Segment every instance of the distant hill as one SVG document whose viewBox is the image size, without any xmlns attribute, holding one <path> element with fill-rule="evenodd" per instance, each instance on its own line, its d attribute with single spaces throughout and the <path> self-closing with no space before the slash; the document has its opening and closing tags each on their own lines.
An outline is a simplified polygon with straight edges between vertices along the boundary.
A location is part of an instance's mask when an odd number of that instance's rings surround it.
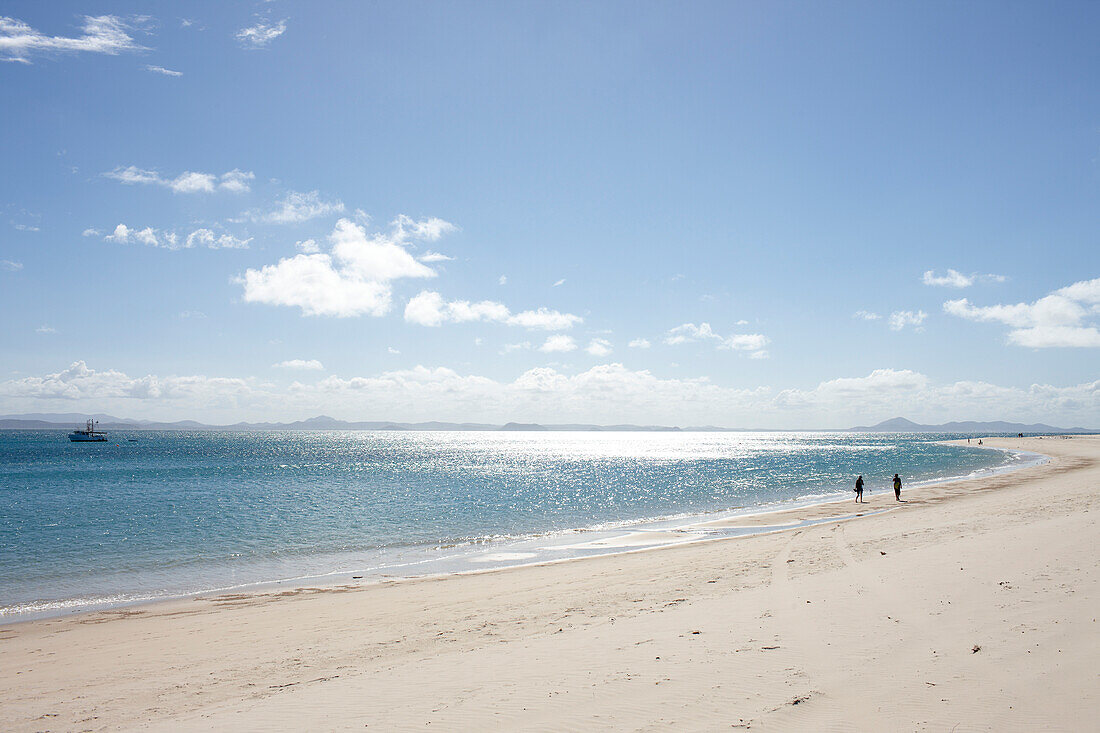
<svg viewBox="0 0 1100 733">
<path fill-rule="evenodd" d="M 607 425 L 579 424 L 546 424 L 509 422 L 503 425 L 482 423 L 455 423 L 434 421 L 411 423 L 387 421 L 346 421 L 322 415 L 293 422 L 241 422 L 230 425 L 210 425 L 190 420 L 167 422 L 121 418 L 104 414 L 90 416 L 99 421 L 98 428 L 103 431 L 188 430 L 232 431 L 367 430 L 392 431 L 577 431 L 600 432 L 751 432 L 756 430 L 746 428 L 643 426 L 628 424 Z M 951 422 L 938 425 L 923 425 L 898 417 L 874 425 L 849 428 L 846 432 L 961 433 L 1015 433 L 1036 434 L 1096 433 L 1100 431 L 1078 427 L 1061 428 L 1043 424 L 1025 424 L 1005 422 Z M 0 415 L 0 429 L 15 430 L 68 430 L 83 426 L 89 416 L 76 413 L 29 413 L 13 415 Z"/>
<path fill-rule="evenodd" d="M 951 422 L 935 425 L 919 424 L 901 417 L 896 417 L 871 426 L 860 426 L 849 428 L 846 432 L 957 433 L 995 433 L 1056 434 L 1091 433 L 1096 431 L 1079 427 L 1063 428 L 1042 424 L 1025 424 L 1000 421 L 980 422 L 973 421 Z"/>
</svg>

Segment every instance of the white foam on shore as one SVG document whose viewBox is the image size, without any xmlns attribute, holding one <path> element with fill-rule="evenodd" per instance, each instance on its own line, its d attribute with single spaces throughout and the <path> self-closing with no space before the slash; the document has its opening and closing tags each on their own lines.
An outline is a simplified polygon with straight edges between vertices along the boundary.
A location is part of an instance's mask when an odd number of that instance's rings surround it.
<svg viewBox="0 0 1100 733">
<path fill-rule="evenodd" d="M 749 507 L 699 513 L 684 513 L 652 518 L 608 521 L 586 527 L 528 534 L 475 538 L 465 543 L 435 547 L 435 551 L 447 549 L 448 553 L 375 565 L 354 565 L 354 558 L 347 558 L 339 567 L 328 572 L 213 587 L 196 591 L 159 594 L 121 594 L 28 602 L 0 608 L 0 624 L 78 613 L 108 610 L 173 600 L 309 586 L 328 586 L 353 580 L 373 582 L 451 575 L 602 556 L 781 531 L 827 522 L 838 522 L 888 511 L 884 508 L 836 517 L 766 525 L 739 526 L 726 523 L 825 504 L 851 501 L 850 490 L 818 493 Z M 1024 450 L 962 444 L 962 447 L 998 451 L 1015 457 L 1011 464 L 907 484 L 906 491 L 935 485 L 999 474 L 1048 463 L 1051 457 Z M 562 539 L 582 535 L 589 539 L 582 542 L 559 544 Z M 943 445 L 960 446 L 960 442 L 935 441 Z"/>
</svg>

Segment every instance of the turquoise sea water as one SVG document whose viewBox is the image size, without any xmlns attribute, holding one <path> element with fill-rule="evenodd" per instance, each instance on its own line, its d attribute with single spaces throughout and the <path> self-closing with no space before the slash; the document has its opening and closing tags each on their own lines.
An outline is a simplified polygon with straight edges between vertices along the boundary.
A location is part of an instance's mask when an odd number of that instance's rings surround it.
<svg viewBox="0 0 1100 733">
<path fill-rule="evenodd" d="M 1008 467 L 1025 459 L 998 451 L 940 445 L 931 441 L 954 436 L 805 433 L 224 432 L 112 432 L 109 443 L 69 443 L 64 431 L 0 431 L 0 619 L 11 619 L 277 580 L 353 572 L 369 577 L 446 571 L 476 553 L 494 552 L 497 559 L 531 557 L 530 553 L 507 551 L 579 536 L 704 514 L 737 511 L 846 496 L 857 472 L 864 475 L 871 492 L 886 491 L 895 471 L 910 485 Z"/>
</svg>

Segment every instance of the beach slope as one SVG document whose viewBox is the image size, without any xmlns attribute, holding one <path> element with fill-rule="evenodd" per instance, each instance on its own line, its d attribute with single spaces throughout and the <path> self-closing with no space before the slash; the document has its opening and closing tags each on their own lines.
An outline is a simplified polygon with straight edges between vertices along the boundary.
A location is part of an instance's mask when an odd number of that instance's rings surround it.
<svg viewBox="0 0 1100 733">
<path fill-rule="evenodd" d="M 766 523 L 844 516 L 859 508 L 866 516 L 794 530 L 561 563 L 441 578 L 217 596 L 0 626 L 0 730 L 547 730 L 1083 730 L 1093 726 L 1100 690 L 1100 629 L 1097 625 L 1100 458 L 1100 437 L 986 440 L 987 445 L 1036 451 L 1052 458 L 1039 467 L 903 492 L 904 505 L 876 484 L 865 506 L 844 502 L 792 510 Z"/>
</svg>

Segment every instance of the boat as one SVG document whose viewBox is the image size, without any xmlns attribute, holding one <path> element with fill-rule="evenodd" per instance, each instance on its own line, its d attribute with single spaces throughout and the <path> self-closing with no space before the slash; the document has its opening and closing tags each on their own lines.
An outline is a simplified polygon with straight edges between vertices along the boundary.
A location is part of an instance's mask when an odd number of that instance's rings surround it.
<svg viewBox="0 0 1100 733">
<path fill-rule="evenodd" d="M 99 432 L 95 429 L 99 422 L 89 418 L 84 429 L 77 429 L 71 432 L 68 437 L 71 442 L 106 442 L 108 439 L 107 433 Z"/>
</svg>

